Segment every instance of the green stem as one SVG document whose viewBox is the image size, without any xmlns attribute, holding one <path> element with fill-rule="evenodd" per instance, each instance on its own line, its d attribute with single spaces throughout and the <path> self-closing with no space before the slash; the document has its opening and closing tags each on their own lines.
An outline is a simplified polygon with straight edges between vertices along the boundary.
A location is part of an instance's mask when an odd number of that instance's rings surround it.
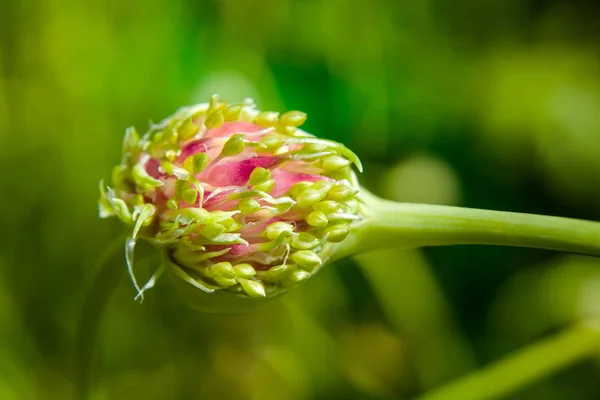
<svg viewBox="0 0 600 400">
<path fill-rule="evenodd" d="M 592 320 L 585 324 L 578 324 L 555 336 L 532 345 L 488 367 L 475 372 L 456 381 L 424 395 L 418 400 L 486 400 L 497 399 L 515 392 L 534 381 L 584 359 L 596 355 L 600 355 L 600 320 Z"/>
<path fill-rule="evenodd" d="M 368 214 L 365 220 L 343 243 L 340 252 L 336 252 L 336 258 L 355 254 L 372 249 L 391 247 L 401 248 L 469 244 L 493 245 L 527 247 L 568 252 L 600 257 L 600 222 L 596 222 L 549 216 L 423 204 L 398 203 L 381 199 L 363 191 L 362 196 L 365 201 Z"/>
</svg>

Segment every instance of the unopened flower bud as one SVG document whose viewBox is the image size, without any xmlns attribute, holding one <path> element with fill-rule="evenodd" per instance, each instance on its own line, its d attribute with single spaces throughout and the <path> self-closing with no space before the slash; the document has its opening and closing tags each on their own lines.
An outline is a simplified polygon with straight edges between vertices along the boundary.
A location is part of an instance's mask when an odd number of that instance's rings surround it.
<svg viewBox="0 0 600 400">
<path fill-rule="evenodd" d="M 115 216 L 131 227 L 132 234 L 127 243 L 126 258 L 130 273 L 140 296 L 153 285 L 163 271 L 168 270 L 173 277 L 183 298 L 201 308 L 216 311 L 216 303 L 228 303 L 221 310 L 235 309 L 256 298 L 275 297 L 290 286 L 307 279 L 334 255 L 337 247 L 363 215 L 352 163 L 361 169 L 359 159 L 341 144 L 317 138 L 299 129 L 307 115 L 296 110 L 284 113 L 257 111 L 251 102 L 229 105 L 214 95 L 210 102 L 183 108 L 157 125 L 153 125 L 141 138 L 133 128 L 127 129 L 123 147 L 123 162 L 114 170 L 112 187 L 101 185 L 100 217 Z M 136 241 L 141 237 L 164 251 L 165 263 L 142 288 L 138 286 L 133 273 L 133 253 Z M 202 296 L 211 296 L 219 301 L 200 304 Z"/>
</svg>

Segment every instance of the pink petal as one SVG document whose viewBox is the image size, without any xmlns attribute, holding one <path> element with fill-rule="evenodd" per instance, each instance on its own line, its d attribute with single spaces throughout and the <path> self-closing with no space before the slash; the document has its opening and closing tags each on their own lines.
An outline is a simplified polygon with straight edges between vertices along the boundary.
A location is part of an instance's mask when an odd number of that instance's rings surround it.
<svg viewBox="0 0 600 400">
<path fill-rule="evenodd" d="M 232 161 L 228 162 L 224 161 L 217 164 L 200 177 L 198 179 L 211 185 L 216 186 L 241 186 L 247 183 L 252 172 L 258 167 L 269 169 L 273 168 L 278 165 L 282 160 L 278 157 L 254 157 L 238 161 Z"/>
<path fill-rule="evenodd" d="M 279 170 L 277 170 L 272 172 L 272 177 L 275 181 L 275 185 L 273 189 L 270 194 L 274 197 L 279 197 L 285 195 L 291 187 L 295 184 L 299 182 L 305 181 L 310 182 L 316 182 L 320 180 L 332 180 L 332 179 L 321 175 L 313 174 L 309 174 L 290 172 Z"/>
</svg>

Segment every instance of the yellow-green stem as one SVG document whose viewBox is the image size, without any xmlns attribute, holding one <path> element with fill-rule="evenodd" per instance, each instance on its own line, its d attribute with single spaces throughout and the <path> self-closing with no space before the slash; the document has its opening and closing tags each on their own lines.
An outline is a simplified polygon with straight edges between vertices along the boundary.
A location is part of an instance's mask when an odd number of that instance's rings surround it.
<svg viewBox="0 0 600 400">
<path fill-rule="evenodd" d="M 600 354 L 600 319 L 578 324 L 550 338 L 541 341 L 515 353 L 498 362 L 440 388 L 432 391 L 419 398 L 419 400 L 489 400 L 502 398 L 523 388 L 535 381 L 567 367 L 581 360 Z"/>
<path fill-rule="evenodd" d="M 528 247 L 568 252 L 600 257 L 600 222 L 587 221 L 567 218 L 508 212 L 422 204 L 400 203 L 383 200 L 365 192 L 362 195 L 366 204 L 367 215 L 365 219 L 340 246 L 335 255 L 335 259 L 373 249 L 390 247 L 403 248 L 469 244 Z"/>
</svg>

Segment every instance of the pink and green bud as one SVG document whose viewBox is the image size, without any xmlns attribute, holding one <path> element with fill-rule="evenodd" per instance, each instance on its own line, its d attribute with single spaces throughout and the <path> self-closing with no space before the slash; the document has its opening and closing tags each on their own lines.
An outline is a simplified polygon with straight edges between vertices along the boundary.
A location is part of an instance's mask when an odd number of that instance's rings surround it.
<svg viewBox="0 0 600 400">
<path fill-rule="evenodd" d="M 126 130 L 122 161 L 114 170 L 111 188 L 101 183 L 100 217 L 116 216 L 131 227 L 133 232 L 126 246 L 128 268 L 140 296 L 153 285 L 160 274 L 168 269 L 175 278 L 187 282 L 190 288 L 209 293 L 230 292 L 249 297 L 265 297 L 275 295 L 308 278 L 332 257 L 335 245 L 345 238 L 353 225 L 362 218 L 361 203 L 357 201 L 358 187 L 351 165 L 361 170 L 359 158 L 341 144 L 317 138 L 299 129 L 307 115 L 295 110 L 283 114 L 257 111 L 251 101 L 229 105 L 214 96 L 210 102 L 182 108 L 140 137 L 133 127 Z M 132 272 L 134 243 L 140 238 L 145 239 L 161 249 L 165 255 L 165 263 L 143 288 L 139 288 Z"/>
<path fill-rule="evenodd" d="M 361 204 L 355 199 L 359 189 L 351 165 L 362 168 L 356 155 L 339 143 L 317 138 L 297 128 L 306 120 L 306 113 L 291 111 L 284 114 L 257 111 L 251 101 L 229 105 L 214 96 L 210 102 L 183 108 L 157 125 L 153 125 L 141 138 L 133 127 L 125 132 L 122 163 L 114 168 L 112 188 L 101 183 L 100 216 L 104 218 L 115 216 L 132 227 L 132 234 L 126 245 L 127 265 L 140 297 L 165 270 L 195 288 L 208 293 L 226 291 L 252 297 L 264 297 L 274 295 L 309 277 L 331 257 L 334 246 L 345 238 L 352 224 L 361 219 Z M 138 238 L 147 240 L 164 251 L 165 263 L 144 287 L 139 287 L 133 274 L 133 252 Z"/>
</svg>

